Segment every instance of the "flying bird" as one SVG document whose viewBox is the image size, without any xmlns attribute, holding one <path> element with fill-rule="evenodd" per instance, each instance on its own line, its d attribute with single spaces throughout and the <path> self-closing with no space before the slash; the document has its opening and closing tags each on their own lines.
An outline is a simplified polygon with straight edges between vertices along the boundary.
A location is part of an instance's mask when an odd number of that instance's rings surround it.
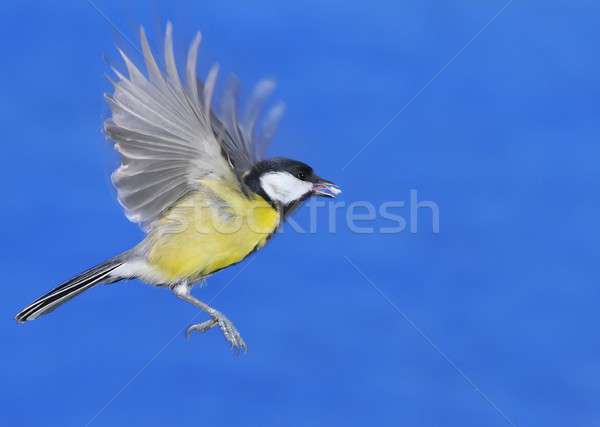
<svg viewBox="0 0 600 427">
<path fill-rule="evenodd" d="M 187 332 L 205 332 L 217 326 L 234 349 L 245 351 L 247 347 L 236 327 L 224 314 L 192 295 L 190 288 L 212 274 L 240 262 L 266 244 L 289 214 L 310 196 L 334 197 L 341 192 L 338 186 L 316 175 L 311 167 L 303 162 L 284 158 L 264 158 L 264 153 L 283 111 L 282 104 L 277 104 L 263 113 L 265 102 L 275 86 L 271 80 L 258 82 L 243 114 L 238 117 L 238 84 L 236 78 L 230 78 L 220 98 L 220 108 L 215 108 L 213 99 L 218 71 L 217 64 L 212 67 L 203 81 L 197 77 L 196 66 L 201 36 L 198 32 L 188 50 L 184 79 L 179 74 L 173 52 L 172 25 L 168 22 L 164 42 L 164 66 L 158 66 L 142 26 L 140 30 L 141 46 L 147 73 L 142 72 L 124 52 L 119 50 L 127 69 L 127 76 L 114 69 L 113 93 L 104 95 L 112 113 L 104 123 L 104 130 L 120 157 L 120 165 L 111 176 L 118 198 L 128 219 L 140 225 L 145 232 L 145 238 L 136 246 L 76 276 L 39 298 L 16 315 L 17 322 L 27 322 L 52 311 L 65 302 L 96 285 L 134 279 L 156 286 L 169 288 L 179 298 L 197 307 L 209 316 L 209 320 L 189 326 Z"/>
</svg>

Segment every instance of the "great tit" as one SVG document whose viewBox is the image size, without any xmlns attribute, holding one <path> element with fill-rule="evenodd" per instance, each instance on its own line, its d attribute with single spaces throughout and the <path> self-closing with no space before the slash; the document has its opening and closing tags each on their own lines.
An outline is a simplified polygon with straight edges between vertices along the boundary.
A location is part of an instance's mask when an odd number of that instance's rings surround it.
<svg viewBox="0 0 600 427">
<path fill-rule="evenodd" d="M 169 288 L 180 298 L 196 306 L 210 316 L 209 320 L 188 327 L 187 332 L 203 332 L 218 326 L 231 345 L 238 350 L 246 350 L 246 345 L 233 323 L 220 312 L 194 297 L 190 291 L 192 286 L 212 274 L 240 262 L 265 245 L 289 213 L 310 196 L 335 197 L 340 191 L 338 186 L 317 176 L 311 167 L 302 162 L 283 158 L 262 159 L 264 148 L 271 138 L 283 110 L 280 103 L 261 115 L 265 100 L 274 87 L 271 81 L 263 80 L 256 87 L 243 117 L 238 120 L 237 81 L 231 78 L 221 98 L 221 108 L 217 113 L 213 105 L 213 96 L 219 67 L 213 65 L 204 82 L 196 77 L 196 64 L 201 35 L 197 34 L 188 50 L 184 84 L 179 75 L 173 53 L 172 26 L 168 22 L 164 42 L 164 69 L 157 65 L 142 26 L 140 30 L 141 46 L 146 67 L 145 75 L 123 51 L 119 50 L 127 69 L 128 77 L 114 69 L 113 93 L 105 95 L 112 114 L 104 123 L 105 132 L 120 156 L 121 164 L 111 177 L 118 197 L 128 219 L 141 225 L 147 235 L 137 246 L 86 271 L 44 295 L 18 313 L 15 320 L 24 322 L 35 319 L 94 286 L 129 279 L 138 279 L 149 284 Z M 263 115 L 262 127 L 256 126 Z"/>
</svg>

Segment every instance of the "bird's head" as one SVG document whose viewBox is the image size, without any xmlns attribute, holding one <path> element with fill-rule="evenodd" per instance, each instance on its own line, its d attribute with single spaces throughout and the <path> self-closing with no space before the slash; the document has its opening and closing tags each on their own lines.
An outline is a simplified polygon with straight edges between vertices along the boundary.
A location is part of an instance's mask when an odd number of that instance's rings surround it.
<svg viewBox="0 0 600 427">
<path fill-rule="evenodd" d="M 274 158 L 257 162 L 244 178 L 247 185 L 254 191 L 271 203 L 285 208 L 296 204 L 311 196 L 334 197 L 342 192 L 337 185 L 317 176 L 311 167 L 302 162 L 285 158 Z"/>
</svg>

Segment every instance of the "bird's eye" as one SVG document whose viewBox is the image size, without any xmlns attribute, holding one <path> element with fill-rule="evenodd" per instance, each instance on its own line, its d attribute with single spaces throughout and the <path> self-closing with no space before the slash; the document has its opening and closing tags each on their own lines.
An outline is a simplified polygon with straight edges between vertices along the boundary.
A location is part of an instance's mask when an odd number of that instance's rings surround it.
<svg viewBox="0 0 600 427">
<path fill-rule="evenodd" d="M 297 177 L 301 180 L 305 180 L 306 179 L 306 175 L 304 171 L 300 171 L 297 173 Z"/>
</svg>

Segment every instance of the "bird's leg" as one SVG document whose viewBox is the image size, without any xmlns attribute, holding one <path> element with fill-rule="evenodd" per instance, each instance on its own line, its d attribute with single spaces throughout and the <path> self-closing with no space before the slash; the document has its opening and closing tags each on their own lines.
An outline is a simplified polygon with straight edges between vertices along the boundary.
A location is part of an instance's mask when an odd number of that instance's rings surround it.
<svg viewBox="0 0 600 427">
<path fill-rule="evenodd" d="M 233 348 L 245 352 L 247 348 L 246 344 L 233 324 L 229 319 L 220 312 L 198 299 L 191 295 L 189 283 L 180 283 L 171 287 L 177 297 L 194 305 L 209 315 L 211 319 L 201 323 L 191 325 L 186 329 L 187 336 L 193 332 L 197 332 L 201 333 L 209 330 L 216 326 L 219 326 L 226 339 L 230 342 Z"/>
</svg>

